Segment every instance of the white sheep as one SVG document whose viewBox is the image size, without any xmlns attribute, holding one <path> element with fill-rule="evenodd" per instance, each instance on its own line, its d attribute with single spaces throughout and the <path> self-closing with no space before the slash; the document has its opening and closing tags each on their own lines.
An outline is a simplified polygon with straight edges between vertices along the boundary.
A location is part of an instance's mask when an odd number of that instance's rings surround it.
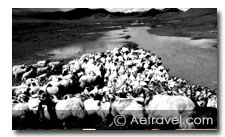
<svg viewBox="0 0 225 137">
<path fill-rule="evenodd" d="M 80 124 L 81 126 L 81 123 L 75 123 L 78 122 L 86 117 L 86 112 L 84 108 L 84 105 L 81 99 L 76 97 L 75 97 L 64 100 L 58 100 L 55 98 L 56 105 L 55 106 L 55 110 L 57 118 L 58 119 L 62 121 L 65 128 L 66 128 L 67 124 L 67 122 L 71 122 L 76 124 Z M 67 121 L 71 119 L 72 117 L 72 121 Z"/>
<path fill-rule="evenodd" d="M 26 81 L 28 78 L 32 78 L 35 77 L 35 71 L 32 67 L 29 71 L 25 72 L 22 76 L 22 81 Z"/>
<path fill-rule="evenodd" d="M 138 99 L 134 98 L 120 98 L 116 97 L 114 101 L 112 102 L 111 107 L 111 114 L 114 116 L 118 115 L 122 115 L 126 117 L 126 118 L 129 117 L 134 117 L 138 119 L 144 118 L 144 111 L 143 100 Z"/>
<path fill-rule="evenodd" d="M 154 96 L 149 96 L 145 101 L 145 109 L 148 116 L 156 118 L 159 117 L 163 118 L 168 120 L 168 118 L 175 118 L 180 120 L 180 118 L 182 118 L 180 122 L 181 122 L 180 128 L 193 128 L 194 126 L 194 124 L 189 121 L 190 122 L 186 123 L 187 118 L 190 118 L 192 115 L 195 105 L 193 101 L 189 98 L 184 96 L 177 96 L 159 95 L 152 95 Z"/>
</svg>

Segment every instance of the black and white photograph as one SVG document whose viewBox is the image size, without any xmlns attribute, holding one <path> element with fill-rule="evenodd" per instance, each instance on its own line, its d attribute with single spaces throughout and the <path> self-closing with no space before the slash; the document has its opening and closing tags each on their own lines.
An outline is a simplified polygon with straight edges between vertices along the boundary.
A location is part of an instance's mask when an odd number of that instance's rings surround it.
<svg viewBox="0 0 225 137">
<path fill-rule="evenodd" d="M 11 8 L 12 14 L 12 97 L 10 96 L 12 103 L 12 130 L 120 130 L 194 130 L 219 130 L 218 121 L 219 117 L 218 112 L 218 46 L 218 15 L 217 8 L 88 8 L 15 8 Z"/>
</svg>

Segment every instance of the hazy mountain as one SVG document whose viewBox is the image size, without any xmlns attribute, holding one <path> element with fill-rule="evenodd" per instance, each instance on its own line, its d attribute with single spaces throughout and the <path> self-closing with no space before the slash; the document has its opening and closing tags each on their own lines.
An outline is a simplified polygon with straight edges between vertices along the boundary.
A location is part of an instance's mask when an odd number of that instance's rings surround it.
<svg viewBox="0 0 225 137">
<path fill-rule="evenodd" d="M 153 8 L 149 10 L 141 13 L 140 12 L 139 16 L 151 16 L 152 17 L 157 15 L 158 14 L 162 13 L 163 11 L 159 9 L 157 9 Z"/>
<path fill-rule="evenodd" d="M 38 9 L 29 9 L 24 8 L 24 9 L 12 9 L 13 17 L 25 17 L 32 18 L 51 19 L 80 19 L 86 17 L 93 16 L 104 17 L 108 16 L 109 18 L 110 16 L 115 17 L 132 16 L 145 17 L 149 16 L 152 17 L 156 16 L 158 14 L 166 12 L 174 11 L 174 12 L 179 10 L 180 9 L 174 10 L 176 9 L 166 9 L 162 10 L 158 9 L 153 9 L 155 8 L 146 11 L 138 12 L 139 11 L 131 12 L 109 12 L 108 10 L 104 9 L 96 9 L 82 8 L 78 8 L 68 11 L 65 12 L 61 11 L 55 11 L 55 12 L 53 11 L 58 9 L 42 9 L 44 10 Z"/>
<path fill-rule="evenodd" d="M 198 20 L 203 19 L 207 21 L 207 18 L 211 20 L 212 19 L 214 20 L 217 16 L 216 17 L 217 13 L 217 9 L 215 8 L 192 8 L 188 10 L 185 12 L 182 11 L 178 9 L 170 8 L 172 9 L 165 9 L 163 10 L 164 12 L 157 15 L 154 19 L 159 20 L 187 20 L 185 21 L 189 20 L 193 22 L 194 20 Z"/>
<path fill-rule="evenodd" d="M 138 11 L 132 12 L 111 12 L 107 10 L 102 8 L 100 9 L 78 8 L 72 10 L 66 11 L 54 11 L 58 9 L 25 9 L 27 8 L 21 9 L 16 8 L 12 10 L 13 17 L 24 17 L 29 18 L 50 19 L 71 19 L 92 18 L 98 18 L 105 17 L 109 18 L 114 17 L 122 17 L 126 16 L 137 17 L 149 17 L 156 20 L 179 20 L 177 19 L 184 20 L 198 18 L 198 19 L 203 17 L 204 16 L 212 16 L 216 17 L 215 14 L 217 14 L 216 9 L 205 8 L 203 9 L 199 8 L 189 9 L 189 10 L 185 12 L 177 8 L 173 8 L 157 9 L 153 8 L 146 11 L 142 11 L 136 12 Z"/>
<path fill-rule="evenodd" d="M 166 12 L 181 12 L 183 11 L 177 8 L 166 8 L 161 11 L 163 12 L 165 13 Z"/>
<path fill-rule="evenodd" d="M 187 11 L 178 15 L 176 18 L 180 18 L 180 19 L 182 18 L 184 19 L 187 18 L 185 19 L 189 18 L 200 17 L 205 16 L 212 15 L 216 17 L 215 15 L 217 14 L 217 9 L 215 8 L 192 8 Z"/>
</svg>

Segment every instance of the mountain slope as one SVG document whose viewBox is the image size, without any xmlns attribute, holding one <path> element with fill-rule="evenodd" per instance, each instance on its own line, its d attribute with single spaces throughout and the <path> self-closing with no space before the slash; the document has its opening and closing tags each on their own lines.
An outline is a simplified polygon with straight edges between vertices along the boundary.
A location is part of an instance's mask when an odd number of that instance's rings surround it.
<svg viewBox="0 0 225 137">
<path fill-rule="evenodd" d="M 195 9 L 190 9 L 186 12 L 174 13 L 173 14 L 169 12 L 162 14 L 157 15 L 154 19 L 157 23 L 153 26 L 156 26 L 157 24 L 161 24 L 162 26 L 158 28 L 153 28 L 148 32 L 159 35 L 174 36 L 182 36 L 193 37 L 194 39 L 205 38 L 217 38 L 217 9 L 207 8 L 202 9 L 200 8 L 193 8 Z M 171 15 L 169 17 L 168 13 L 169 14 Z"/>
<path fill-rule="evenodd" d="M 65 12 L 60 11 L 54 12 L 46 12 L 34 11 L 30 11 L 26 9 L 22 9 L 19 13 L 17 9 L 13 9 L 13 17 L 26 17 L 31 18 L 48 19 L 79 19 L 96 14 L 100 15 L 101 16 L 106 16 L 111 13 L 104 9 L 96 9 L 82 8 L 79 8 Z"/>
</svg>

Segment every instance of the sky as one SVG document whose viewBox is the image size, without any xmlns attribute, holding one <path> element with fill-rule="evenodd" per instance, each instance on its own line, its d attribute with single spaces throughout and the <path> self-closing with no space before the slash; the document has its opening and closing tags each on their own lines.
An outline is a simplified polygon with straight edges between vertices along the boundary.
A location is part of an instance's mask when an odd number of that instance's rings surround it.
<svg viewBox="0 0 225 137">
<path fill-rule="evenodd" d="M 150 9 L 152 8 L 107 8 L 105 9 L 111 12 L 124 12 L 126 13 L 140 11 L 145 11 Z M 73 9 L 75 8 L 29 8 L 30 11 L 42 11 L 47 12 L 62 11 L 68 11 Z M 188 10 L 190 8 L 178 8 L 184 11 Z M 20 10 L 24 10 L 22 9 L 13 9 L 15 12 L 15 10 L 19 11 Z M 162 7 L 161 9 L 163 9 Z"/>
<path fill-rule="evenodd" d="M 126 13 L 140 11 L 145 11 L 150 9 L 152 8 L 104 8 L 107 10 L 111 12 L 125 12 Z M 67 11 L 72 9 L 74 8 L 59 8 L 59 10 L 63 11 Z M 184 11 L 186 11 L 190 8 L 178 8 Z M 158 9 L 162 9 L 164 8 L 160 8 Z"/>
<path fill-rule="evenodd" d="M 140 11 L 145 11 L 150 9 L 152 8 L 106 8 L 107 10 L 113 12 L 117 12 L 118 11 L 127 13 L 131 12 Z M 190 8 L 178 8 L 184 11 L 188 10 Z M 162 9 L 164 8 L 160 8 L 158 9 Z"/>
</svg>

